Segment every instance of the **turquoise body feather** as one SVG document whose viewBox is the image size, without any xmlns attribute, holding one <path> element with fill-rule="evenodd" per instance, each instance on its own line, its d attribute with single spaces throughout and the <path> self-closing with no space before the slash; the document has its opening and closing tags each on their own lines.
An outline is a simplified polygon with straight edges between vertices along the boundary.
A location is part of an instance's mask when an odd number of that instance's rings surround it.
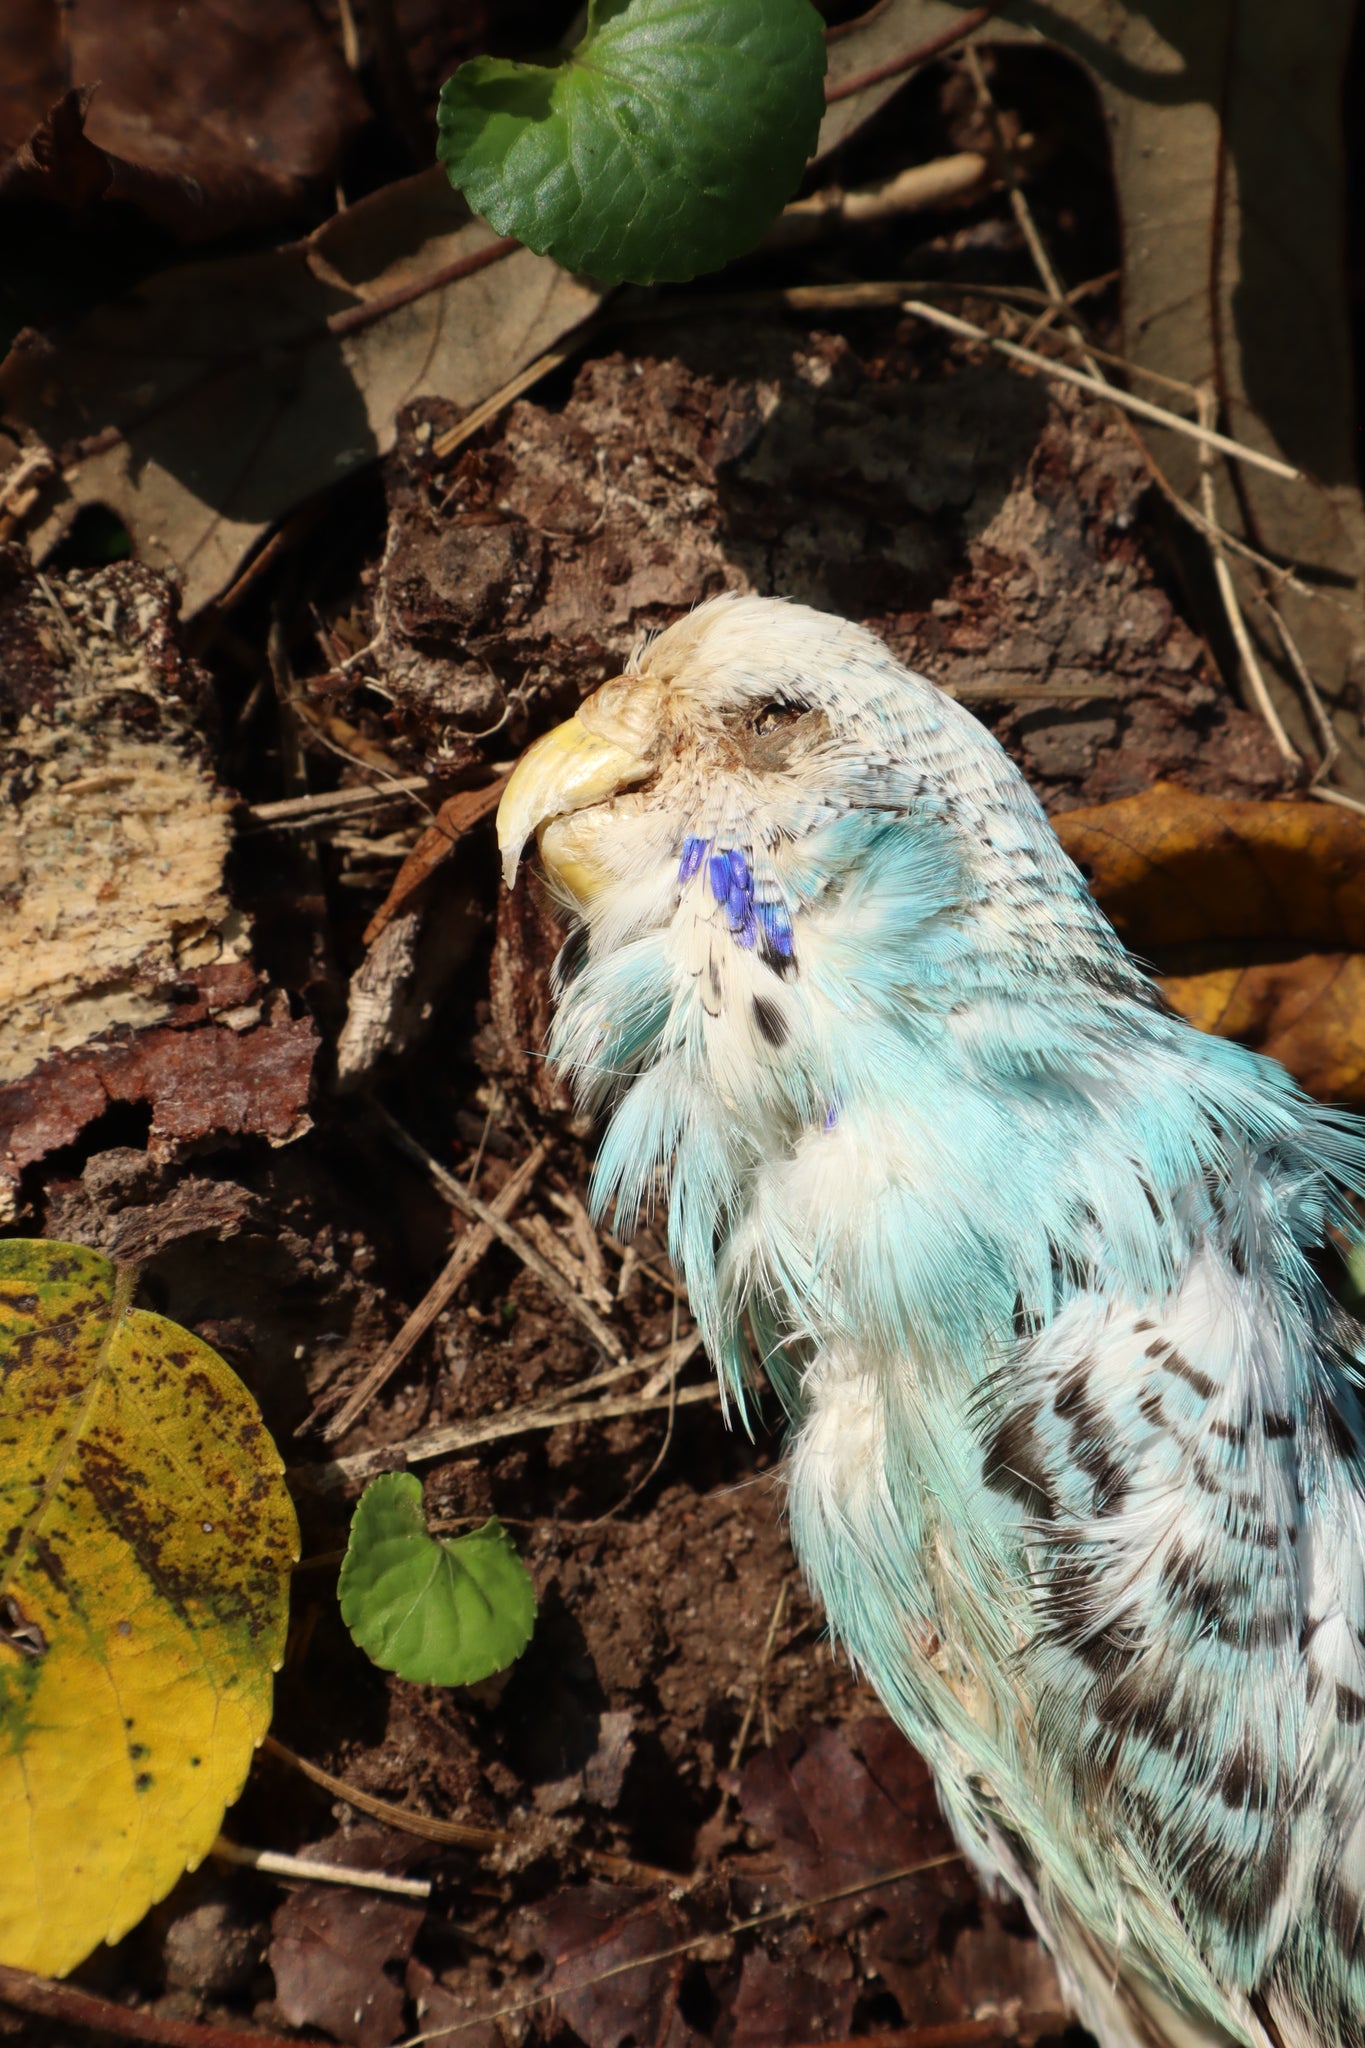
<svg viewBox="0 0 1365 2048">
<path fill-rule="evenodd" d="M 580 716 L 651 762 L 653 774 L 568 820 L 594 883 L 570 900 L 587 938 L 562 969 L 550 1051 L 589 1108 L 607 1111 L 593 1198 L 621 1219 L 663 1204 L 671 1251 L 735 1413 L 766 1374 L 791 1417 L 788 1493 L 792 1541 L 833 1629 L 934 1769 L 946 1813 L 976 1866 L 1017 1889 L 1105 2048 L 1153 2040 L 1337 2048 L 1365 2040 L 1365 1484 L 1358 1338 L 1324 1290 L 1308 1257 L 1365 1179 L 1365 1141 L 1350 1119 L 1308 1100 L 1278 1065 L 1185 1026 L 1122 949 L 1011 762 L 978 724 L 859 628 L 772 600 L 718 599 L 642 651 L 629 733 L 614 698 Z"/>
</svg>

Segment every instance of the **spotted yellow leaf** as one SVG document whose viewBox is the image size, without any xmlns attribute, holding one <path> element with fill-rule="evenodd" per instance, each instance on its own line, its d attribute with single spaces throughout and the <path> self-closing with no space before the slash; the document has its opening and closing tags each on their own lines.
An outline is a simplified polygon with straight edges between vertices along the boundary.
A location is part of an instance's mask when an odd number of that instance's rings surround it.
<svg viewBox="0 0 1365 2048">
<path fill-rule="evenodd" d="M 59 1976 L 72 1969 L 100 1940 L 120 1937 L 209 1849 L 270 1719 L 273 1675 L 283 1654 L 289 1568 L 297 1554 L 297 1526 L 278 1455 L 247 1389 L 210 1347 L 166 1318 L 132 1308 L 133 1273 L 82 1247 L 17 1239 L 0 1243 L 0 1963 Z"/>
</svg>

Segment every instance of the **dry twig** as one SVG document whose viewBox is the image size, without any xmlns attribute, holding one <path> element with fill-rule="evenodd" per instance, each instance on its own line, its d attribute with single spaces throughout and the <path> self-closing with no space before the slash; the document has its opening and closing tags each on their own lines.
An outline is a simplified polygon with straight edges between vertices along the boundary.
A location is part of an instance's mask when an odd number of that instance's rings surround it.
<svg viewBox="0 0 1365 2048">
<path fill-rule="evenodd" d="M 291 1880 L 324 1882 L 418 1899 L 428 1899 L 433 1891 L 430 1880 L 404 1877 L 378 1870 L 358 1869 L 321 1860 L 239 1845 L 220 1835 L 214 1843 L 211 1853 L 216 1859 L 266 1875 Z"/>
<path fill-rule="evenodd" d="M 298 2048 L 298 2037 L 186 2019 L 132 2008 L 70 1985 L 0 1964 L 0 2002 L 12 2008 L 96 2032 L 149 2044 L 151 2048 Z"/>
<path fill-rule="evenodd" d="M 473 1224 L 463 1232 L 439 1276 L 378 1359 L 321 1431 L 325 1439 L 335 1441 L 349 1430 L 478 1265 L 494 1241 L 494 1232 L 484 1224 Z M 548 1147 L 542 1140 L 534 1148 L 490 1203 L 490 1211 L 506 1222 L 532 1185 L 548 1154 Z"/>
<path fill-rule="evenodd" d="M 619 1337 L 603 1323 L 595 1310 L 563 1277 L 522 1234 L 471 1193 L 420 1145 L 380 1104 L 374 1106 L 394 1142 L 467 1217 L 487 1227 L 570 1312 L 603 1351 L 619 1365 L 628 1364 L 626 1351 Z"/>
<path fill-rule="evenodd" d="M 661 1950 L 612 1965 L 574 1986 L 580 1993 L 610 1979 L 685 1955 L 719 1940 L 730 1939 L 763 1926 L 781 1923 L 830 1905 L 962 1860 L 962 1852 L 957 1849 L 781 1907 L 768 1910 L 696 1935 Z M 397 2048 L 423 2048 L 423 2044 L 518 2015 L 551 2002 L 557 1994 L 552 1988 L 478 2016 L 405 2038 Z"/>
<path fill-rule="evenodd" d="M 648 1392 L 586 1401 L 559 1395 L 544 1403 L 530 1404 L 486 1422 L 458 1423 L 423 1432 L 398 1444 L 386 1445 L 321 1464 L 294 1468 L 294 1477 L 320 1492 L 330 1492 L 385 1470 L 427 1461 L 523 1433 L 552 1430 L 566 1424 L 604 1421 L 653 1411 L 674 1402 L 680 1406 L 720 1397 L 717 1382 L 713 1381 L 662 1395 Z M 576 1391 L 583 1394 L 609 1381 L 629 1375 L 656 1361 L 649 1356 L 624 1362 L 582 1384 Z M 694 1331 L 684 1342 L 676 1363 L 679 1370 L 700 1346 L 700 1334 Z"/>
<path fill-rule="evenodd" d="M 913 299 L 905 302 L 902 310 L 960 338 L 973 340 L 1050 378 L 1073 385 L 1120 408 L 1289 481 L 1302 481 L 1302 473 L 1288 464 L 1240 442 L 1046 356 L 994 335 L 974 323 Z"/>
</svg>

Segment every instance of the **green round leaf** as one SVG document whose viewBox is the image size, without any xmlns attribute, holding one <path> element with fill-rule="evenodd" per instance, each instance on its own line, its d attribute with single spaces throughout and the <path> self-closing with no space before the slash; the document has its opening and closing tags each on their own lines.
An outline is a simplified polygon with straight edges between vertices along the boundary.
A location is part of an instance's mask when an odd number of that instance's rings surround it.
<svg viewBox="0 0 1365 2048">
<path fill-rule="evenodd" d="M 453 183 L 497 231 L 607 283 L 684 280 L 753 248 L 791 195 L 815 146 L 823 110 L 824 43 L 821 19 L 808 0 L 591 0 L 587 35 L 566 61 L 553 69 L 483 57 L 461 66 L 440 93 L 438 153 Z"/>
<path fill-rule="evenodd" d="M 534 1625 L 535 1599 L 530 1578 L 500 1522 L 493 1518 L 480 1529 L 457 1539 L 434 1539 L 427 1530 L 420 1481 L 409 1473 L 381 1475 L 368 1486 L 355 1511 L 338 1587 L 342 1616 L 355 1641 L 379 1666 L 413 1682 L 452 1685 L 474 1683 L 511 1664 L 525 1648 Z"/>
</svg>

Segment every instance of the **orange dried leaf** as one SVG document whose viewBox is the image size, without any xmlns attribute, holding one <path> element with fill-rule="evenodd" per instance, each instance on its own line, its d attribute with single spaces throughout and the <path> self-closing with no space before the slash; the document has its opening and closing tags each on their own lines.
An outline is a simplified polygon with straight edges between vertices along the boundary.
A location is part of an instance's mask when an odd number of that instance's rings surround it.
<svg viewBox="0 0 1365 2048">
<path fill-rule="evenodd" d="M 1163 987 L 1175 1010 L 1201 1028 L 1245 1043 L 1280 1060 L 1316 1097 L 1365 1104 L 1365 817 L 1310 801 L 1238 801 L 1199 796 L 1172 785 L 1158 785 L 1137 797 L 1060 815 L 1054 822 L 1063 843 L 1127 945 L 1162 971 Z"/>
</svg>

